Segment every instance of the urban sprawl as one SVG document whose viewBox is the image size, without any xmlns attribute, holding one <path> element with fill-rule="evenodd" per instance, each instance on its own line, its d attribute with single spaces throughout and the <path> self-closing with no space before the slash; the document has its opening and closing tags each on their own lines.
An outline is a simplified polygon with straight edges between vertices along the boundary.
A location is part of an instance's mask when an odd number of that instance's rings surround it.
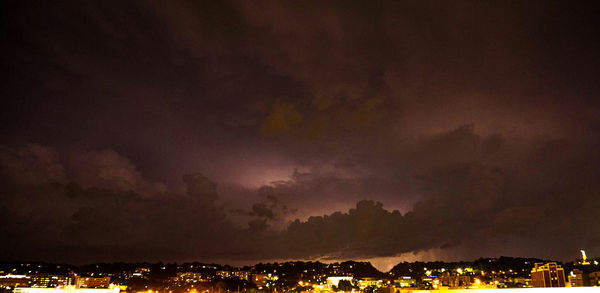
<svg viewBox="0 0 600 293">
<path fill-rule="evenodd" d="M 388 273 L 380 272 L 367 262 L 346 261 L 337 263 L 307 262 L 300 261 L 276 263 L 260 263 L 253 266 L 237 267 L 225 265 L 198 263 L 153 263 L 107 263 L 77 266 L 61 264 L 6 262 L 0 263 L 0 293 L 153 293 L 176 293 L 249 292 L 256 293 L 289 292 L 337 292 L 402 293 L 423 290 L 484 289 L 554 287 L 587 287 L 600 286 L 600 266 L 597 259 L 588 260 L 583 253 L 583 258 L 573 262 L 563 263 L 547 260 L 508 257 L 484 258 L 469 262 L 403 262 L 396 265 Z"/>
</svg>

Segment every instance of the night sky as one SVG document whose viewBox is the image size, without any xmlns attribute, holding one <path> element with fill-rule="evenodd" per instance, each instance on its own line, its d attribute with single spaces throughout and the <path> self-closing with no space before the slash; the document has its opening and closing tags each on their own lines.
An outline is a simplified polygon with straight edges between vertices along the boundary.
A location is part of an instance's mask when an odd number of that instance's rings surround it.
<svg viewBox="0 0 600 293">
<path fill-rule="evenodd" d="M 400 260 L 467 260 L 487 256 L 520 256 L 572 260 L 585 248 L 591 257 L 600 255 L 600 39 L 597 2 L 543 1 L 3 1 L 0 5 L 0 94 L 2 98 L 0 139 L 0 260 L 34 260 L 83 263 L 106 261 L 214 261 L 233 264 L 286 259 L 373 260 L 380 269 Z"/>
</svg>

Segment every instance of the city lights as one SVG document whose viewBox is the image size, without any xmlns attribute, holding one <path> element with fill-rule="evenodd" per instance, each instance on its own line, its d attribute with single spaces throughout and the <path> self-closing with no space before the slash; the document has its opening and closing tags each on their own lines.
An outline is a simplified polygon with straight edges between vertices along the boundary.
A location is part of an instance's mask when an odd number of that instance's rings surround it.
<svg viewBox="0 0 600 293">
<path fill-rule="evenodd" d="M 580 261 L 570 263 L 544 262 L 534 259 L 500 257 L 463 262 L 400 263 L 388 272 L 381 272 L 366 262 L 347 262 L 326 264 L 318 262 L 293 262 L 258 264 L 250 267 L 235 267 L 224 265 L 188 264 L 144 264 L 113 266 L 99 265 L 81 268 L 74 266 L 63 268 L 59 265 L 43 274 L 31 270 L 27 264 L 4 268 L 9 274 L 0 275 L 0 288 L 6 288 L 14 293 L 228 293 L 287 293 L 305 292 L 324 293 L 343 292 L 366 293 L 413 293 L 437 291 L 456 292 L 486 290 L 485 292 L 538 292 L 542 290 L 553 290 L 557 292 L 586 292 L 590 288 L 600 289 L 600 266 L 593 260 L 586 264 Z"/>
</svg>

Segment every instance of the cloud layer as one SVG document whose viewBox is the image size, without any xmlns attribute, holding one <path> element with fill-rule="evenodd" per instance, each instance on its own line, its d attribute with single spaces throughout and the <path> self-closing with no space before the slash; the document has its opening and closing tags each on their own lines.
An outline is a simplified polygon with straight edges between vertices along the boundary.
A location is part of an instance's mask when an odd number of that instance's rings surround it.
<svg viewBox="0 0 600 293">
<path fill-rule="evenodd" d="M 596 6 L 564 2 L 530 1 L 526 3 L 418 2 L 349 3 L 345 1 L 296 3 L 252 1 L 196 2 L 77 2 L 27 4 L 14 2 L 0 5 L 2 98 L 0 163 L 2 174 L 0 233 L 7 236 L 0 258 L 41 259 L 83 262 L 108 259 L 149 260 L 316 258 L 368 258 L 437 251 L 440 258 L 472 258 L 502 254 L 563 259 L 575 257 L 581 247 L 592 253 L 600 247 L 598 207 L 600 126 L 597 77 L 600 64 Z"/>
</svg>

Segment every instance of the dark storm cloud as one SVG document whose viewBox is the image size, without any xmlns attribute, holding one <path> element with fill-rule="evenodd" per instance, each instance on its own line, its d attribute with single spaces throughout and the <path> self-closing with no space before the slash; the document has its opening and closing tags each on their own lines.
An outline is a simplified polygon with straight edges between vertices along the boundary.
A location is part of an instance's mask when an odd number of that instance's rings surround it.
<svg viewBox="0 0 600 293">
<path fill-rule="evenodd" d="M 259 191 L 265 200 L 251 206 L 247 228 L 230 222 L 224 209 L 214 203 L 218 196 L 215 184 L 202 175 L 188 175 L 183 179 L 187 187 L 185 193 L 146 198 L 133 191 L 120 188 L 118 184 L 130 176 L 130 172 L 121 172 L 123 179 L 113 175 L 115 166 L 107 165 L 96 172 L 98 177 L 108 173 L 115 184 L 97 180 L 98 187 L 80 188 L 76 181 L 69 184 L 55 182 L 56 178 L 65 181 L 64 176 L 56 177 L 54 172 L 39 174 L 40 167 L 27 169 L 22 166 L 40 166 L 49 159 L 39 155 L 39 149 L 46 149 L 43 153 L 52 154 L 52 149 L 32 145 L 21 149 L 3 148 L 2 174 L 17 174 L 23 178 L 37 178 L 35 182 L 13 177 L 12 181 L 4 183 L 3 214 L 6 219 L 2 227 L 3 233 L 11 237 L 6 249 L 7 257 L 34 250 L 36 239 L 45 239 L 45 250 L 60 259 L 67 250 L 74 261 L 90 252 L 99 258 L 140 260 L 145 258 L 178 259 L 196 258 L 211 259 L 333 258 L 380 257 L 437 248 L 445 249 L 470 243 L 489 242 L 495 245 L 516 241 L 536 245 L 520 250 L 562 256 L 565 248 L 575 250 L 579 247 L 598 247 L 600 238 L 594 227 L 600 220 L 594 211 L 600 207 L 597 183 L 574 186 L 571 180 L 561 182 L 563 171 L 576 172 L 557 162 L 535 167 L 540 181 L 555 183 L 550 186 L 527 187 L 530 182 L 519 176 L 509 157 L 504 157 L 507 164 L 487 162 L 509 146 L 494 134 L 486 139 L 474 134 L 472 126 L 463 126 L 453 131 L 433 137 L 414 149 L 424 158 L 440 152 L 439 146 L 453 156 L 450 161 L 434 160 L 417 175 L 418 189 L 424 198 L 416 202 L 409 213 L 386 210 L 380 202 L 361 201 L 347 213 L 338 212 L 322 217 L 310 217 L 305 221 L 297 220 L 278 230 L 271 230 L 272 222 L 287 213 L 280 201 L 293 201 L 293 197 L 322 196 L 330 187 L 309 174 L 296 173 L 292 180 L 264 187 Z M 554 160 L 550 148 L 557 148 L 568 153 L 582 153 L 583 150 L 571 150 L 563 143 L 549 141 L 523 151 L 524 155 L 532 157 L 541 156 L 550 161 Z M 556 235 L 573 239 L 573 243 L 564 243 L 559 247 L 547 246 L 548 241 L 555 240 Z M 598 175 L 596 168 L 576 175 L 583 182 Z M 52 159 L 53 170 L 64 170 L 58 160 Z M 598 157 L 589 153 L 581 157 L 597 161 Z M 69 168 L 58 173 L 78 173 Z M 23 240 L 30 245 L 16 245 Z M 123 158 L 112 162 L 127 161 Z M 525 157 L 513 161 L 525 161 Z"/>
<path fill-rule="evenodd" d="M 94 260 L 101 260 L 105 257 L 135 259 L 153 258 L 158 254 L 174 259 L 182 257 L 181 251 L 192 251 L 201 243 L 202 250 L 199 254 L 216 255 L 214 243 L 227 243 L 223 241 L 234 228 L 225 220 L 225 215 L 213 202 L 217 198 L 216 186 L 205 177 L 198 175 L 189 175 L 184 178 L 188 191 L 181 195 L 147 197 L 153 195 L 136 193 L 132 186 L 123 187 L 122 183 L 132 179 L 129 166 L 120 172 L 115 171 L 125 159 L 121 157 L 109 162 L 92 174 L 87 174 L 83 182 L 78 177 L 73 181 L 63 179 L 63 183 L 56 181 L 51 172 L 39 177 L 37 182 L 27 182 L 22 179 L 33 178 L 39 170 L 23 170 L 22 166 L 36 161 L 41 163 L 44 159 L 35 152 L 41 146 L 31 146 L 22 149 L 3 148 L 2 171 L 4 175 L 19 171 L 17 180 L 3 182 L 2 212 L 4 223 L 1 227 L 6 243 L 2 258 L 14 258 L 21 255 L 33 258 L 78 261 L 94 255 Z M 69 174 L 90 171 L 85 169 L 69 169 Z M 203 241 L 206 235 L 212 235 L 213 242 Z M 102 151 L 110 153 L 112 157 L 117 156 L 114 152 Z M 87 177 L 96 177 L 92 181 Z M 59 166 L 61 162 L 53 162 Z"/>
<path fill-rule="evenodd" d="M 116 259 L 162 259 L 166 260 L 309 257 L 353 258 L 383 256 L 441 248 L 447 251 L 463 246 L 462 257 L 470 258 L 498 253 L 557 258 L 573 257 L 579 248 L 598 249 L 599 166 L 598 39 L 595 6 L 562 2 L 382 2 L 378 3 L 229 1 L 223 2 L 128 2 L 3 3 L 1 7 L 2 141 L 2 232 L 11 235 L 4 257 L 65 259 L 68 252 L 73 261 Z"/>
</svg>

